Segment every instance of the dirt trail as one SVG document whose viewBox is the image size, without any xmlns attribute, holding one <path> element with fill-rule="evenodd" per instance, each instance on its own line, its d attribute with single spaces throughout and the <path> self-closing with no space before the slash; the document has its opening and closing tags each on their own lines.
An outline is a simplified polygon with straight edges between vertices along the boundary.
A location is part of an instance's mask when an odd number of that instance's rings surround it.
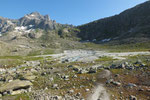
<svg viewBox="0 0 150 100">
<path fill-rule="evenodd" d="M 97 83 L 97 85 L 93 90 L 94 93 L 90 95 L 89 96 L 87 99 L 88 100 L 110 100 L 110 95 L 107 91 L 102 83 Z M 103 71 L 99 74 L 98 79 L 107 78 L 109 78 L 111 74 L 112 73 L 108 70 L 105 70 Z"/>
<path fill-rule="evenodd" d="M 95 87 L 94 91 L 93 89 L 94 93 L 92 95 L 91 94 L 87 100 L 100 100 L 98 99 L 103 100 L 110 100 L 110 96 L 107 92 L 103 85 L 104 84 L 100 84 L 96 87 Z"/>
</svg>

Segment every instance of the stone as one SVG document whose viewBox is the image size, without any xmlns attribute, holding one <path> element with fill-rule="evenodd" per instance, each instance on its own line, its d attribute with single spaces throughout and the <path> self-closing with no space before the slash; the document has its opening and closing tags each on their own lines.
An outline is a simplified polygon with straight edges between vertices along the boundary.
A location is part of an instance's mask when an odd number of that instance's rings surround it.
<svg viewBox="0 0 150 100">
<path fill-rule="evenodd" d="M 115 77 L 119 77 L 120 75 L 119 74 L 115 74 Z"/>
<path fill-rule="evenodd" d="M 132 83 L 128 83 L 127 87 L 133 88 L 131 87 L 137 87 L 137 85 Z"/>
<path fill-rule="evenodd" d="M 57 88 L 58 86 L 58 84 L 53 84 L 52 86 L 53 88 Z"/>
<path fill-rule="evenodd" d="M 115 80 L 112 79 L 110 79 L 106 81 L 106 84 L 109 84 L 113 82 Z"/>
<path fill-rule="evenodd" d="M 78 73 L 79 74 L 83 74 L 88 73 L 88 71 L 84 69 L 80 69 Z"/>
<path fill-rule="evenodd" d="M 54 96 L 53 98 L 56 100 L 62 100 L 62 97 L 60 96 Z"/>
<path fill-rule="evenodd" d="M 74 90 L 69 90 L 68 93 L 74 93 Z"/>
<path fill-rule="evenodd" d="M 21 89 L 23 89 L 21 88 L 26 89 L 33 85 L 30 81 L 23 81 L 19 80 L 15 80 L 11 82 L 5 84 L 0 87 L 0 91 L 1 93 L 10 91 L 11 90 L 16 90 Z"/>
<path fill-rule="evenodd" d="M 26 75 L 28 76 L 23 76 L 24 80 L 33 80 L 37 77 L 33 75 L 31 76 Z"/>
<path fill-rule="evenodd" d="M 0 94 L 0 99 L 2 96 L 2 94 Z"/>
<path fill-rule="evenodd" d="M 143 62 L 140 60 L 138 60 L 134 63 L 137 64 L 141 64 Z"/>
<path fill-rule="evenodd" d="M 53 78 L 53 77 L 48 80 L 52 81 L 55 80 Z"/>
<path fill-rule="evenodd" d="M 32 91 L 31 87 L 26 90 L 29 92 L 31 92 Z"/>
<path fill-rule="evenodd" d="M 91 90 L 89 89 L 85 89 L 86 92 L 89 92 Z"/>
<path fill-rule="evenodd" d="M 96 73 L 97 72 L 96 68 L 90 68 L 88 73 Z"/>
<path fill-rule="evenodd" d="M 80 66 L 74 65 L 69 65 L 68 68 L 72 68 L 73 70 L 78 72 L 80 70 Z"/>
<path fill-rule="evenodd" d="M 125 69 L 126 65 L 125 64 L 121 64 L 120 67 L 120 68 Z"/>
<path fill-rule="evenodd" d="M 73 78 L 77 78 L 77 75 L 74 75 Z"/>
<path fill-rule="evenodd" d="M 121 83 L 119 82 L 113 81 L 112 83 L 117 86 L 121 86 Z"/>
<path fill-rule="evenodd" d="M 79 97 L 80 95 L 81 97 L 81 92 L 80 94 L 79 92 L 75 95 Z"/>
<path fill-rule="evenodd" d="M 15 90 L 17 91 L 13 91 L 12 90 L 11 95 L 15 95 L 23 93 L 23 91 L 21 90 Z"/>
<path fill-rule="evenodd" d="M 136 97 L 132 95 L 130 95 L 129 99 L 132 100 L 137 100 L 137 97 Z"/>
</svg>

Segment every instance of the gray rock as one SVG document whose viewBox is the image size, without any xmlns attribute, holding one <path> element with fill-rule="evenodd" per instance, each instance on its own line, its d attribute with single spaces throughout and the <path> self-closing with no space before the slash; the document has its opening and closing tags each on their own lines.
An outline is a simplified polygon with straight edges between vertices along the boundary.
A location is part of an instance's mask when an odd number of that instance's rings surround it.
<svg viewBox="0 0 150 100">
<path fill-rule="evenodd" d="M 69 90 L 68 93 L 74 93 L 74 90 Z"/>
<path fill-rule="evenodd" d="M 96 73 L 97 72 L 96 68 L 91 68 L 93 67 L 90 68 L 88 73 Z"/>
<path fill-rule="evenodd" d="M 2 96 L 2 94 L 0 94 L 0 99 Z"/>
<path fill-rule="evenodd" d="M 131 87 L 137 87 L 137 85 L 132 83 L 128 83 L 127 87 L 133 88 Z"/>
<path fill-rule="evenodd" d="M 33 85 L 32 83 L 28 81 L 15 80 L 9 83 L 7 83 L 1 86 L 0 89 L 1 94 L 2 93 L 7 92 L 12 90 L 23 89 L 21 88 L 25 89 L 26 87 L 26 89 Z"/>
<path fill-rule="evenodd" d="M 121 86 L 121 83 L 119 82 L 114 81 L 111 83 L 117 86 Z"/>
<path fill-rule="evenodd" d="M 132 100 L 137 100 L 137 97 L 132 95 L 130 95 L 129 99 Z"/>
<path fill-rule="evenodd" d="M 86 92 L 89 92 L 91 90 L 89 89 L 85 89 Z"/>
<path fill-rule="evenodd" d="M 52 88 L 58 88 L 58 84 L 54 84 L 53 83 Z"/>
<path fill-rule="evenodd" d="M 89 72 L 85 69 L 80 69 L 78 73 L 79 74 L 84 74 Z"/>
</svg>

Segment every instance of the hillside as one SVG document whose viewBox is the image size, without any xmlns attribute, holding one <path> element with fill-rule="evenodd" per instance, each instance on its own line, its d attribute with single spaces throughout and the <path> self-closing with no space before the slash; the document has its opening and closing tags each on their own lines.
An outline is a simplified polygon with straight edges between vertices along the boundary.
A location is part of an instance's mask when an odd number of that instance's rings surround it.
<svg viewBox="0 0 150 100">
<path fill-rule="evenodd" d="M 48 15 L 46 15 L 44 16 L 37 12 L 33 12 L 33 13 L 28 14 L 21 18 L 16 20 L 0 17 L 0 40 L 3 43 L 11 45 L 14 48 L 8 48 L 8 46 L 6 46 L 2 48 L 0 48 L 0 55 L 23 55 L 32 54 L 30 55 L 37 54 L 45 54 L 50 53 L 49 50 L 52 51 L 49 49 L 53 49 L 53 51 L 57 51 L 56 49 L 60 50 L 78 48 L 83 48 L 84 46 L 80 43 L 78 42 L 79 38 L 77 38 L 78 29 L 77 29 L 72 25 L 64 24 L 60 24 L 53 20 L 52 21 Z M 6 53 L 5 50 L 8 50 Z M 39 53 L 42 52 L 44 53 Z"/>
<path fill-rule="evenodd" d="M 113 16 L 95 21 L 84 25 L 78 26 L 81 32 L 78 35 L 84 40 L 91 40 L 92 42 L 93 38 L 97 43 L 101 43 L 111 41 L 119 40 L 119 42 L 124 43 L 133 43 L 142 42 L 146 42 L 150 40 L 150 1 L 148 1 L 144 3 L 136 6 L 123 12 L 118 15 Z"/>
</svg>

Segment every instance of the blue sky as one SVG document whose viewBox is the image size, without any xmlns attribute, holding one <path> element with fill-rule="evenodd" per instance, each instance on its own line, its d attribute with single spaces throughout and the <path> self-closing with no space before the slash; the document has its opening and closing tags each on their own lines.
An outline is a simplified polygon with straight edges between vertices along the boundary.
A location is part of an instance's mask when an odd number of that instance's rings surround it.
<svg viewBox="0 0 150 100">
<path fill-rule="evenodd" d="M 43 15 L 47 14 L 50 15 L 51 19 L 53 19 L 60 23 L 66 24 L 66 23 L 75 25 L 79 25 L 87 23 L 98 19 L 118 14 L 123 11 L 136 5 L 144 2 L 148 0 L 1 0 L 0 5 L 0 16 L 7 17 L 7 18 L 16 19 L 21 17 L 25 15 L 26 14 L 36 11 L 42 14 Z"/>
</svg>

